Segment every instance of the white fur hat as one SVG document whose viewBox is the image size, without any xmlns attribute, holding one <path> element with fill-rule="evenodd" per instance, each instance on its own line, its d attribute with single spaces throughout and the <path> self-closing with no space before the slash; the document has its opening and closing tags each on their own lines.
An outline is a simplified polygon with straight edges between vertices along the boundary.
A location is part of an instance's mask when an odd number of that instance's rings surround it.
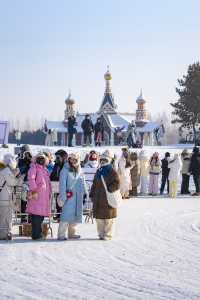
<svg viewBox="0 0 200 300">
<path fill-rule="evenodd" d="M 110 163 L 114 157 L 114 155 L 112 151 L 108 150 L 105 151 L 100 155 L 100 159 L 104 159 L 108 161 Z"/>
<path fill-rule="evenodd" d="M 68 159 L 76 159 L 80 165 L 80 154 L 78 153 L 70 153 L 68 157 Z"/>
</svg>

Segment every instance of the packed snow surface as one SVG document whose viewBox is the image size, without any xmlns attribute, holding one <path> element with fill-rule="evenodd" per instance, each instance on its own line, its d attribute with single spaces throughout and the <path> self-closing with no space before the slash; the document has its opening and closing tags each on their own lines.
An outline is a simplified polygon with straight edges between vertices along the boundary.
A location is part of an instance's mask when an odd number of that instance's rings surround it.
<svg viewBox="0 0 200 300">
<path fill-rule="evenodd" d="M 119 211 L 119 216 L 116 223 L 116 237 L 111 241 L 101 241 L 97 239 L 95 224 L 83 224 L 78 227 L 82 237 L 81 240 L 56 241 L 57 224 L 53 224 L 54 228 L 54 238 L 49 237 L 46 241 L 33 241 L 27 238 L 16 237 L 13 241 L 8 242 L 0 241 L 0 299 L 93 299 L 139 299 L 196 300 L 200 300 L 200 286 L 199 282 L 200 268 L 200 198 L 180 197 L 176 199 L 164 198 L 139 197 L 134 199 L 125 200 Z"/>
<path fill-rule="evenodd" d="M 200 198 L 187 196 L 183 197 L 179 196 L 176 200 L 165 197 L 140 197 L 124 201 L 116 221 L 116 234 L 112 241 L 100 241 L 97 237 L 95 224 L 83 224 L 78 227 L 82 237 L 81 240 L 56 241 L 57 224 L 53 224 L 54 236 L 44 241 L 35 242 L 28 238 L 20 238 L 16 236 L 12 242 L 0 241 L 0 300 L 9 299 L 54 300 L 67 299 L 115 299 L 134 299 L 155 300 L 159 299 L 172 300 L 200 300 L 200 286 L 199 282 L 200 270 Z M 144 147 L 150 156 L 154 151 L 159 151 L 162 158 L 167 150 L 172 153 L 179 152 L 186 147 L 192 150 L 192 145 L 176 145 L 169 147 Z M 68 151 L 79 151 L 82 157 L 92 148 L 77 148 L 64 148 Z M 31 146 L 33 153 L 48 147 Z M 112 150 L 119 156 L 121 151 L 121 147 L 113 147 Z M 9 145 L 9 150 L 2 151 L 14 152 L 14 146 Z M 60 147 L 49 147 L 53 153 Z M 97 148 L 101 153 L 106 148 Z M 12 230 L 17 233 L 17 227 Z M 195 187 L 191 186 L 191 192 Z"/>
</svg>

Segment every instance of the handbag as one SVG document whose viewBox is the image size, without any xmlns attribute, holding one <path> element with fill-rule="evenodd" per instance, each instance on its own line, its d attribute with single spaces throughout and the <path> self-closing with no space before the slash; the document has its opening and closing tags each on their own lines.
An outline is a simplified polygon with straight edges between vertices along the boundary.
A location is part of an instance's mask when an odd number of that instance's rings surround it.
<svg viewBox="0 0 200 300">
<path fill-rule="evenodd" d="M 106 193 L 107 200 L 110 207 L 111 206 L 112 208 L 116 208 L 120 207 L 122 201 L 122 197 L 121 194 L 120 189 L 117 190 L 113 192 L 112 193 L 108 191 L 105 181 L 102 175 L 101 178 L 101 179 L 105 189 Z"/>
</svg>

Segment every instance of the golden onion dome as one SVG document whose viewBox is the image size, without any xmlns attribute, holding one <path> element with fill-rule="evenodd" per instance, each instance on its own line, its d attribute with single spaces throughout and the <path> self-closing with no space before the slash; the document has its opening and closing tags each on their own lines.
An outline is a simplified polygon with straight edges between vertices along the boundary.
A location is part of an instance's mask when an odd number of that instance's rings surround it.
<svg viewBox="0 0 200 300">
<path fill-rule="evenodd" d="M 75 100 L 71 98 L 71 94 L 70 92 L 67 98 L 66 97 L 65 104 L 67 105 L 71 105 L 75 104 Z"/>
<path fill-rule="evenodd" d="M 111 72 L 110 74 L 109 69 L 105 74 L 104 76 L 105 80 L 111 80 L 112 79 Z"/>
</svg>

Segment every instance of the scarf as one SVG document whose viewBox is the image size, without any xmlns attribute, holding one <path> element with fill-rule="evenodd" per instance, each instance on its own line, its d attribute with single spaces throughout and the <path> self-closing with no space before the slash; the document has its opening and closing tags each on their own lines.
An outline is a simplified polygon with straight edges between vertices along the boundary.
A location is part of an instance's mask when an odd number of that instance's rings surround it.
<svg viewBox="0 0 200 300">
<path fill-rule="evenodd" d="M 112 165 L 110 164 L 103 166 L 98 169 L 97 172 L 96 177 L 97 175 L 97 179 L 101 179 L 101 176 L 106 177 L 112 170 Z"/>
</svg>

